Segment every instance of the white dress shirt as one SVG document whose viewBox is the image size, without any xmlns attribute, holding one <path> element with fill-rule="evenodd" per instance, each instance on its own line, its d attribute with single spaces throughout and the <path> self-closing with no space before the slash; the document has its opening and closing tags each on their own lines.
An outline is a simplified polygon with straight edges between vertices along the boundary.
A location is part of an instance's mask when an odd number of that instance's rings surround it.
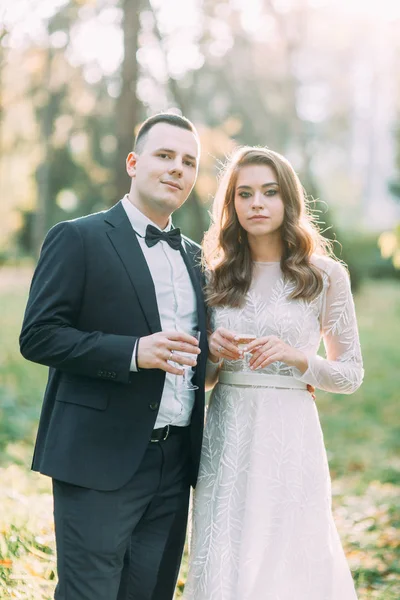
<svg viewBox="0 0 400 600">
<path fill-rule="evenodd" d="M 130 221 L 146 260 L 154 283 L 162 330 L 172 330 L 188 332 L 198 327 L 196 297 L 190 277 L 180 252 L 170 247 L 166 241 L 162 240 L 152 247 L 147 246 L 144 238 L 148 224 L 161 229 L 149 219 L 129 201 L 126 195 L 122 200 L 122 204 Z M 166 373 L 165 382 L 158 415 L 155 424 L 155 428 L 163 427 L 168 424 L 180 426 L 185 426 L 189 424 L 194 401 L 194 391 L 185 389 L 182 385 L 182 377 Z M 131 371 L 137 371 L 134 350 L 131 366 Z M 168 224 L 164 231 L 170 231 L 172 224 L 170 219 Z"/>
</svg>

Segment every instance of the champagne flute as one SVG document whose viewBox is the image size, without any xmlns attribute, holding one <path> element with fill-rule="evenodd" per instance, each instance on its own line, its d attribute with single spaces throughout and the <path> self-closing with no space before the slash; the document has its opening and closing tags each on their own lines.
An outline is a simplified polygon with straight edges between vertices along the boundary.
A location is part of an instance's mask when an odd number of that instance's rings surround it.
<svg viewBox="0 0 400 600">
<path fill-rule="evenodd" d="M 235 342 L 239 350 L 244 350 L 250 342 L 254 341 L 257 337 L 256 335 L 244 333 L 237 333 L 235 337 L 236 337 Z M 249 364 L 249 360 L 251 356 L 251 352 L 244 352 L 243 359 L 244 371 L 251 371 Z"/>
<path fill-rule="evenodd" d="M 179 386 L 185 389 L 190 390 L 195 390 L 199 389 L 198 386 L 193 384 L 191 380 L 194 374 L 195 367 L 189 365 L 185 365 L 179 364 L 178 367 L 183 369 L 183 373 L 182 377 L 179 381 Z M 199 341 L 200 341 L 200 331 L 195 330 L 184 331 Z M 199 355 L 185 352 L 179 352 L 180 355 L 189 356 L 197 360 Z"/>
</svg>

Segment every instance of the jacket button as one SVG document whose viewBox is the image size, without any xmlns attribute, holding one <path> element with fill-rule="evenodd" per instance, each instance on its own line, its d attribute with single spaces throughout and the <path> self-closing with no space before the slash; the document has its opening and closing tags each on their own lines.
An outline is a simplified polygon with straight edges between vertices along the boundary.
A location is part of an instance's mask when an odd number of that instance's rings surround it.
<svg viewBox="0 0 400 600">
<path fill-rule="evenodd" d="M 99 377 L 103 377 L 104 376 L 104 372 L 101 370 L 100 369 L 97 373 L 97 374 Z"/>
<path fill-rule="evenodd" d="M 149 404 L 149 408 L 154 411 L 155 409 L 156 411 L 159 405 L 159 403 L 158 402 L 154 402 Z"/>
</svg>

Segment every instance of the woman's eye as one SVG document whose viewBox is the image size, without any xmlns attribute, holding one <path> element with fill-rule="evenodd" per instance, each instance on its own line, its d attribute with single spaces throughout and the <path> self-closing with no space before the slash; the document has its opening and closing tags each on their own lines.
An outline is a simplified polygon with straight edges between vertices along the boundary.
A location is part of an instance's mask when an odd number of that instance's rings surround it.
<svg viewBox="0 0 400 600">
<path fill-rule="evenodd" d="M 243 198 L 248 198 L 250 197 L 250 193 L 248 192 L 239 192 L 239 196 Z"/>
<path fill-rule="evenodd" d="M 166 153 L 163 153 L 159 154 L 159 157 L 164 158 L 169 158 L 169 155 L 165 154 Z"/>
<path fill-rule="evenodd" d="M 277 190 L 268 190 L 266 193 L 267 196 L 273 196 L 277 194 Z"/>
</svg>

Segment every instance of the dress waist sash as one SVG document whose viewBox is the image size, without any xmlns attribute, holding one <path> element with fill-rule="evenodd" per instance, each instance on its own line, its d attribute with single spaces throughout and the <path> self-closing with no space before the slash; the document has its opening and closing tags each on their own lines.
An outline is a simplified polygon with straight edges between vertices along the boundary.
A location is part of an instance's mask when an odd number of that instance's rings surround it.
<svg viewBox="0 0 400 600">
<path fill-rule="evenodd" d="M 219 374 L 219 383 L 224 384 L 243 386 L 253 386 L 278 388 L 307 390 L 307 384 L 300 381 L 290 376 L 285 376 L 252 372 L 245 372 L 241 371 L 237 372 L 232 372 L 221 370 Z"/>
</svg>

